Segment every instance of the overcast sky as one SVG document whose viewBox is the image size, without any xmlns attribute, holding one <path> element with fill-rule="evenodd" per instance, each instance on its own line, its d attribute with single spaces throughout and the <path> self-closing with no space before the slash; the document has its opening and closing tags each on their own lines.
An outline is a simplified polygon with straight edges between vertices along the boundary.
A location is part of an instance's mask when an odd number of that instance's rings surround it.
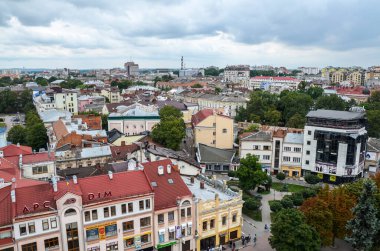
<svg viewBox="0 0 380 251">
<path fill-rule="evenodd" d="M 180 67 L 180 57 L 184 56 L 186 67 L 200 67 L 214 65 L 221 67 L 234 64 L 286 66 L 292 68 L 300 66 L 368 66 L 380 64 L 380 0 L 209 0 L 133 0 L 0 0 L 0 68 L 22 67 L 71 68 L 101 68 L 122 67 L 123 63 L 131 59 L 139 64 L 140 68 L 159 67 Z"/>
</svg>

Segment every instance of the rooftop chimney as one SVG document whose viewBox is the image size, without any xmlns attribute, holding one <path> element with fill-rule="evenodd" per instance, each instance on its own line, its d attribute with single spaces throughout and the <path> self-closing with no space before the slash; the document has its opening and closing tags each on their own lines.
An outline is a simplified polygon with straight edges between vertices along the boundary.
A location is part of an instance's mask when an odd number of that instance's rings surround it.
<svg viewBox="0 0 380 251">
<path fill-rule="evenodd" d="M 163 175 L 164 173 L 164 167 L 162 166 L 158 166 L 158 175 Z"/>
<path fill-rule="evenodd" d="M 121 141 L 121 146 L 125 146 L 126 145 L 125 141 Z"/>
<path fill-rule="evenodd" d="M 73 177 L 73 183 L 76 184 L 78 183 L 77 176 L 75 175 L 73 175 L 72 179 Z"/>
<path fill-rule="evenodd" d="M 58 191 L 57 182 L 56 177 L 52 176 L 54 177 L 51 178 L 53 186 L 53 191 L 56 192 Z"/>
<path fill-rule="evenodd" d="M 16 197 L 15 190 L 11 190 L 11 199 L 12 203 L 15 203 L 16 201 Z"/>
<path fill-rule="evenodd" d="M 19 156 L 19 166 L 21 169 L 23 162 L 23 157 L 21 153 Z"/>
<path fill-rule="evenodd" d="M 2 150 L 0 152 L 0 158 L 3 158 L 4 156 L 4 154 Z"/>
<path fill-rule="evenodd" d="M 110 180 L 114 179 L 113 178 L 113 174 L 112 171 L 108 171 L 108 175 Z"/>
<path fill-rule="evenodd" d="M 171 172 L 171 165 L 169 165 L 171 164 L 167 165 L 167 173 L 170 174 Z"/>
<path fill-rule="evenodd" d="M 17 143 L 17 147 L 20 147 L 20 143 Z"/>
<path fill-rule="evenodd" d="M 200 189 L 204 189 L 204 181 L 200 181 Z"/>
<path fill-rule="evenodd" d="M 191 176 L 191 184 L 195 184 L 194 183 L 195 179 L 194 181 L 194 176 Z"/>
</svg>

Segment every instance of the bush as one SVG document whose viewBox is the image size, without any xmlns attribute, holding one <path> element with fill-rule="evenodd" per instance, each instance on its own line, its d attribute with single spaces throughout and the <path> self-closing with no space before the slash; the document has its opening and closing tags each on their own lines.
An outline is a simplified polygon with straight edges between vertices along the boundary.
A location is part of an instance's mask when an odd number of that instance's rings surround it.
<svg viewBox="0 0 380 251">
<path fill-rule="evenodd" d="M 307 183 L 312 184 L 316 184 L 320 182 L 320 180 L 318 176 L 311 174 L 306 174 L 304 178 Z"/>
<path fill-rule="evenodd" d="M 278 212 L 283 209 L 283 207 L 281 201 L 269 201 L 270 209 L 273 212 Z"/>
<path fill-rule="evenodd" d="M 313 197 L 317 195 L 317 191 L 313 189 L 306 189 L 303 191 L 302 192 L 303 197 L 305 200 L 311 197 Z"/>
<path fill-rule="evenodd" d="M 283 184 L 282 188 L 279 190 L 282 192 L 288 192 L 288 184 L 284 183 L 286 184 Z"/>
<path fill-rule="evenodd" d="M 246 193 L 243 193 L 242 198 L 243 201 L 247 201 L 247 200 L 251 199 L 251 196 Z"/>
<path fill-rule="evenodd" d="M 291 196 L 287 195 L 286 197 L 285 195 L 281 201 L 281 205 L 282 203 L 283 208 L 292 208 L 294 207 L 293 200 L 292 202 Z"/>
<path fill-rule="evenodd" d="M 257 210 L 259 209 L 261 205 L 260 201 L 256 200 L 252 198 L 251 198 L 247 200 L 246 200 L 244 204 L 244 207 L 250 210 Z"/>
<path fill-rule="evenodd" d="M 281 181 L 285 179 L 286 176 L 285 175 L 283 172 L 279 172 L 278 174 L 277 172 L 276 178 Z"/>
<path fill-rule="evenodd" d="M 235 171 L 228 171 L 228 176 L 231 177 L 235 177 L 236 174 Z"/>
<path fill-rule="evenodd" d="M 292 201 L 295 206 L 301 206 L 303 203 L 304 199 L 302 193 L 295 193 L 290 196 L 290 197 Z"/>
</svg>

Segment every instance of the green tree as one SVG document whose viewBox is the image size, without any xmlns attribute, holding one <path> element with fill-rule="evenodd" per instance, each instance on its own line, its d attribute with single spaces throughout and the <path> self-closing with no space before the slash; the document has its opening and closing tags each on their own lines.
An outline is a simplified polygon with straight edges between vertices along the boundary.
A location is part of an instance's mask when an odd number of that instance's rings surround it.
<svg viewBox="0 0 380 251">
<path fill-rule="evenodd" d="M 180 110 L 172 106 L 166 106 L 161 109 L 159 113 L 160 117 L 160 122 L 155 125 L 152 131 L 152 137 L 154 141 L 174 150 L 178 150 L 182 141 L 186 135 L 185 131 L 186 127 Z"/>
<path fill-rule="evenodd" d="M 218 87 L 215 87 L 214 92 L 215 90 L 215 94 L 217 94 L 217 95 L 222 92 L 222 89 Z"/>
<path fill-rule="evenodd" d="M 57 80 L 57 78 L 53 76 L 51 76 L 48 80 L 49 83 L 53 82 Z"/>
<path fill-rule="evenodd" d="M 209 67 L 211 68 L 207 68 L 203 71 L 205 72 L 205 76 L 219 76 L 220 72 L 219 74 L 219 70 L 213 67 Z"/>
<path fill-rule="evenodd" d="M 47 131 L 42 121 L 39 117 L 37 113 L 34 111 L 29 111 L 26 115 L 26 144 L 36 150 L 38 150 L 41 148 L 45 148 L 46 150 L 46 145 L 48 141 L 47 132 Z"/>
<path fill-rule="evenodd" d="M 201 84 L 197 83 L 193 85 L 192 84 L 191 88 L 202 88 L 203 86 Z"/>
<path fill-rule="evenodd" d="M 69 79 L 65 81 L 60 84 L 61 87 L 67 89 L 74 89 L 83 84 L 82 81 L 81 81 L 77 79 Z"/>
<path fill-rule="evenodd" d="M 22 145 L 26 144 L 26 128 L 20 125 L 14 125 L 8 132 L 7 137 L 7 141 L 11 142 L 12 144 L 16 144 L 18 143 Z"/>
<path fill-rule="evenodd" d="M 324 91 L 322 88 L 318 87 L 310 87 L 307 91 L 306 93 L 314 99 L 314 100 L 322 96 L 322 95 Z"/>
<path fill-rule="evenodd" d="M 320 250 L 321 244 L 320 238 L 318 234 L 314 228 L 306 224 L 304 215 L 299 211 L 295 209 L 283 209 L 276 214 L 272 223 L 271 230 L 271 234 L 269 240 L 271 247 L 279 251 L 302 251 L 306 250 L 311 251 L 316 250 L 314 251 Z"/>
<path fill-rule="evenodd" d="M 36 83 L 41 86 L 47 86 L 49 84 L 48 80 L 42 77 L 37 77 L 35 80 Z"/>
<path fill-rule="evenodd" d="M 347 106 L 347 102 L 346 102 L 341 98 L 338 96 L 334 94 L 335 95 L 321 96 L 316 100 L 315 108 L 319 109 L 334 110 L 338 110 L 342 111 L 346 110 Z"/>
<path fill-rule="evenodd" d="M 301 81 L 298 85 L 298 89 L 301 91 L 305 91 L 306 90 L 307 82 L 305 81 Z"/>
<path fill-rule="evenodd" d="M 347 224 L 347 229 L 351 231 L 351 235 L 346 238 L 347 241 L 351 243 L 353 247 L 359 250 L 370 250 L 374 244 L 375 238 L 380 228 L 379 221 L 377 216 L 379 212 L 376 207 L 376 201 L 375 196 L 377 193 L 377 188 L 374 181 L 367 179 L 364 183 L 363 191 L 360 196 L 357 205 L 353 208 L 354 218 L 350 220 Z"/>
<path fill-rule="evenodd" d="M 240 186 L 241 188 L 246 191 L 255 189 L 256 187 L 257 186 L 267 181 L 267 174 L 262 170 L 261 165 L 258 160 L 256 156 L 249 154 L 248 153 L 246 157 L 241 159 L 240 162 L 240 166 L 237 171 L 235 176 L 239 178 Z"/>
<path fill-rule="evenodd" d="M 301 115 L 302 114 L 296 113 L 289 119 L 286 125 L 287 127 L 296 128 L 303 128 L 306 122 L 306 117 Z"/>
<path fill-rule="evenodd" d="M 5 90 L 1 92 L 0 93 L 0 113 L 13 113 L 17 111 L 18 104 L 17 103 L 17 95 L 16 93 L 9 90 Z"/>
<path fill-rule="evenodd" d="M 380 110 L 369 110 L 367 111 L 368 129 L 368 136 L 373 137 L 380 138 Z"/>
<path fill-rule="evenodd" d="M 306 114 L 308 113 L 310 109 L 313 104 L 313 102 L 312 98 L 308 95 L 303 93 L 295 92 L 290 92 L 280 98 L 279 108 L 281 108 L 278 110 L 282 110 L 283 120 L 284 118 L 285 123 L 289 123 L 288 122 L 293 116 L 297 114 L 301 115 L 301 117 L 305 118 Z M 303 123 L 302 126 L 303 128 Z"/>
<path fill-rule="evenodd" d="M 271 125 L 277 126 L 279 122 L 281 119 L 281 112 L 277 111 L 279 110 L 271 109 L 273 110 L 266 111 L 264 114 L 265 123 Z"/>
</svg>

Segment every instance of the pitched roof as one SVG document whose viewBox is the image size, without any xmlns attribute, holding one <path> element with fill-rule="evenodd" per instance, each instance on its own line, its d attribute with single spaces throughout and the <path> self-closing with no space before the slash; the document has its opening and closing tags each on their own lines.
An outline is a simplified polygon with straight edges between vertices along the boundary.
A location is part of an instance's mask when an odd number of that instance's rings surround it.
<svg viewBox="0 0 380 251">
<path fill-rule="evenodd" d="M 367 151 L 370 152 L 380 152 L 380 139 L 376 138 L 369 138 L 367 142 Z"/>
<path fill-rule="evenodd" d="M 11 194 L 10 196 L 11 190 L 11 186 L 7 186 L 0 189 L 0 226 L 2 226 L 12 224 L 12 212 L 11 207 L 12 209 L 11 202 Z"/>
<path fill-rule="evenodd" d="M 0 148 L 0 151 L 3 151 L 3 156 L 6 157 L 14 156 L 18 156 L 21 154 L 32 154 L 33 152 L 31 147 L 27 146 L 11 144 L 12 145 L 10 145 Z"/>
<path fill-rule="evenodd" d="M 53 123 L 53 129 L 58 142 L 62 137 L 63 137 L 69 133 L 69 132 L 66 127 L 66 126 L 62 120 L 60 118 L 59 120 Z"/>
<path fill-rule="evenodd" d="M 91 114 L 89 115 L 75 115 L 74 118 L 81 118 L 83 123 L 86 123 L 88 127 L 89 130 L 102 130 L 102 123 L 101 116 L 96 116 Z"/>
<path fill-rule="evenodd" d="M 198 151 L 200 159 L 199 163 L 230 163 L 232 162 L 235 155 L 235 150 L 223 149 L 212 147 L 203 144 L 199 144 L 198 149 Z"/>
<path fill-rule="evenodd" d="M 242 136 L 241 141 L 270 141 L 272 138 L 272 136 L 270 132 L 260 131 L 256 132 L 255 132 L 248 134 L 250 135 L 245 135 L 245 137 L 243 137 Z"/>
<path fill-rule="evenodd" d="M 139 150 L 140 147 L 136 144 L 132 144 L 128 145 L 114 146 L 111 145 L 110 147 L 112 155 L 112 159 L 115 161 L 119 160 L 123 160 L 127 159 L 128 155 L 128 153 L 132 153 Z"/>
<path fill-rule="evenodd" d="M 142 163 L 145 172 L 150 182 L 156 182 L 157 186 L 152 187 L 155 194 L 154 199 L 155 210 L 161 210 L 159 209 L 169 208 L 177 206 L 177 198 L 181 198 L 187 196 L 192 196 L 192 193 L 182 179 L 178 171 L 173 168 L 172 162 L 168 159 L 164 160 Z M 158 167 L 163 165 L 164 169 L 164 175 L 158 175 Z M 171 173 L 167 173 L 167 165 L 172 165 Z M 172 179 L 172 184 L 167 180 Z"/>
<path fill-rule="evenodd" d="M 205 119 L 210 116 L 214 113 L 212 109 L 204 109 L 200 111 L 193 115 L 191 120 L 194 127 L 195 126 L 201 122 Z"/>
</svg>

